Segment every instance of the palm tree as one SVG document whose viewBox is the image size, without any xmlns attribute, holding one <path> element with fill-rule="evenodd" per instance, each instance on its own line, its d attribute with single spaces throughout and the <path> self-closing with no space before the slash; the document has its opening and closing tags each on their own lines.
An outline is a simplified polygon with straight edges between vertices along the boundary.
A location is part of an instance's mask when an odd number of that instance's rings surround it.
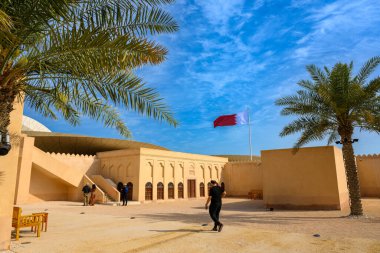
<svg viewBox="0 0 380 253">
<path fill-rule="evenodd" d="M 349 192 L 351 215 L 363 215 L 358 176 L 353 147 L 353 138 L 354 128 L 380 133 L 380 76 L 368 81 L 366 81 L 380 63 L 380 57 L 374 57 L 367 61 L 356 76 L 352 76 L 353 63 L 348 64 L 338 63 L 330 70 L 325 66 L 323 71 L 314 65 L 310 65 L 306 67 L 313 81 L 307 80 L 302 80 L 297 83 L 302 89 L 297 91 L 297 94 L 285 97 L 277 100 L 275 104 L 286 107 L 281 110 L 281 115 L 294 115 L 299 117 L 295 120 L 286 126 L 279 135 L 282 137 L 298 132 L 303 132 L 294 146 L 295 150 L 307 143 L 314 140 L 321 140 L 328 135 L 328 145 L 338 139 L 343 145 L 343 155 Z"/>
<path fill-rule="evenodd" d="M 178 30 L 178 26 L 169 13 L 162 10 L 162 5 L 170 4 L 175 0 L 5 0 L 1 0 L 0 6 L 0 131 L 5 133 L 10 121 L 10 113 L 13 109 L 12 105 L 16 98 L 23 99 L 30 106 L 45 116 L 56 119 L 58 114 L 73 125 L 79 124 L 80 116 L 84 115 L 103 122 L 105 126 L 115 127 L 122 136 L 130 137 L 130 132 L 119 115 L 118 106 L 176 126 L 177 122 L 156 91 L 146 86 L 142 80 L 133 73 L 135 69 L 147 64 L 159 64 L 165 60 L 167 50 L 153 41 L 152 36 L 156 34 L 174 32 Z"/>
</svg>

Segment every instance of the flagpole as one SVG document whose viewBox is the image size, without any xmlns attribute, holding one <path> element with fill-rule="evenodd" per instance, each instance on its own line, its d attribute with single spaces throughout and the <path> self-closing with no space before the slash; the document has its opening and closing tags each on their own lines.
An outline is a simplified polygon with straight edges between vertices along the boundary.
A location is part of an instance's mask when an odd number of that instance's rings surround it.
<svg viewBox="0 0 380 253">
<path fill-rule="evenodd" d="M 251 129 L 250 118 L 249 109 L 247 109 L 248 113 L 248 117 L 249 133 L 249 141 L 250 157 L 251 162 L 252 160 L 252 150 L 251 135 Z"/>
</svg>

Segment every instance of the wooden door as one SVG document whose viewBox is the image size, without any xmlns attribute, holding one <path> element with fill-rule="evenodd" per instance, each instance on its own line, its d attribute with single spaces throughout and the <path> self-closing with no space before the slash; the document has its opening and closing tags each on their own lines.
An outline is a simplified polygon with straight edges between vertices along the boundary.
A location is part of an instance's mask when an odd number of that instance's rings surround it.
<svg viewBox="0 0 380 253">
<path fill-rule="evenodd" d="M 133 183 L 129 182 L 127 185 L 128 189 L 127 198 L 128 200 L 132 200 L 133 192 Z"/>
<path fill-rule="evenodd" d="M 182 198 L 183 199 L 184 198 L 183 189 L 183 183 L 180 182 L 178 185 L 178 198 Z"/>
<path fill-rule="evenodd" d="M 205 187 L 203 182 L 201 182 L 200 185 L 200 197 L 204 197 L 205 195 Z"/>
<path fill-rule="evenodd" d="M 173 183 L 169 183 L 168 186 L 168 199 L 174 199 L 174 185 Z"/>
<path fill-rule="evenodd" d="M 164 187 L 163 183 L 159 182 L 157 185 L 157 199 L 159 200 L 163 200 L 164 198 Z"/>
<path fill-rule="evenodd" d="M 195 198 L 196 196 L 196 180 L 190 179 L 188 181 L 188 198 Z"/>
<path fill-rule="evenodd" d="M 149 181 L 147 184 L 146 182 L 145 189 L 145 200 L 152 200 L 153 194 L 152 185 Z"/>
</svg>

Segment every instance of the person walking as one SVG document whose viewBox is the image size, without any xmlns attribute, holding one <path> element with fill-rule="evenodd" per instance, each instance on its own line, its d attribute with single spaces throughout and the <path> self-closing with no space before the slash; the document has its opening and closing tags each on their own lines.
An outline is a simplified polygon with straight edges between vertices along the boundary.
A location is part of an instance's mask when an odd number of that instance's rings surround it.
<svg viewBox="0 0 380 253">
<path fill-rule="evenodd" d="M 96 188 L 97 188 L 95 184 L 93 184 L 91 190 L 91 192 L 89 204 L 90 206 L 94 206 L 95 202 L 96 194 L 95 195 Z"/>
<path fill-rule="evenodd" d="M 83 186 L 82 191 L 84 195 L 84 202 L 83 206 L 88 206 L 89 204 L 89 200 L 91 189 L 88 184 L 87 182 L 84 187 Z"/>
<path fill-rule="evenodd" d="M 124 205 L 127 206 L 128 198 L 128 192 L 129 190 L 127 185 L 126 183 L 123 189 L 123 196 L 122 194 L 123 198 L 123 207 Z"/>
<path fill-rule="evenodd" d="M 206 210 L 209 209 L 209 213 L 211 218 L 214 222 L 214 226 L 212 230 L 215 231 L 221 232 L 223 227 L 223 225 L 219 220 L 219 215 L 221 210 L 222 204 L 222 197 L 224 197 L 225 193 L 215 180 L 211 180 L 212 187 L 211 188 L 209 192 L 209 196 L 206 202 L 205 207 Z M 208 205 L 211 201 L 210 207 L 208 209 Z"/>
</svg>

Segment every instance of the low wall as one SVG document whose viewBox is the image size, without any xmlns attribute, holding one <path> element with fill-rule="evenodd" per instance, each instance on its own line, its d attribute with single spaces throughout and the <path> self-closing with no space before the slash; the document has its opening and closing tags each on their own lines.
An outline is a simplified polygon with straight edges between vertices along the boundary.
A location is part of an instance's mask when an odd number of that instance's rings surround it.
<svg viewBox="0 0 380 253">
<path fill-rule="evenodd" d="M 228 197 L 248 197 L 249 192 L 254 192 L 262 196 L 263 188 L 263 173 L 260 161 L 241 161 L 239 162 L 228 162 L 225 166 L 222 174 L 223 180 L 225 184 L 225 188 Z"/>
<path fill-rule="evenodd" d="M 357 156 L 356 158 L 358 170 L 360 186 L 361 190 L 361 197 L 380 197 L 380 155 L 378 154 L 376 155 L 367 155 Z"/>
<path fill-rule="evenodd" d="M 341 209 L 348 205 L 348 193 L 341 150 L 332 146 L 323 147 L 302 148 L 295 154 L 292 153 L 292 149 L 272 150 L 261 151 L 261 155 L 263 168 L 263 188 L 264 202 L 267 207 L 286 209 L 332 210 Z"/>
</svg>

